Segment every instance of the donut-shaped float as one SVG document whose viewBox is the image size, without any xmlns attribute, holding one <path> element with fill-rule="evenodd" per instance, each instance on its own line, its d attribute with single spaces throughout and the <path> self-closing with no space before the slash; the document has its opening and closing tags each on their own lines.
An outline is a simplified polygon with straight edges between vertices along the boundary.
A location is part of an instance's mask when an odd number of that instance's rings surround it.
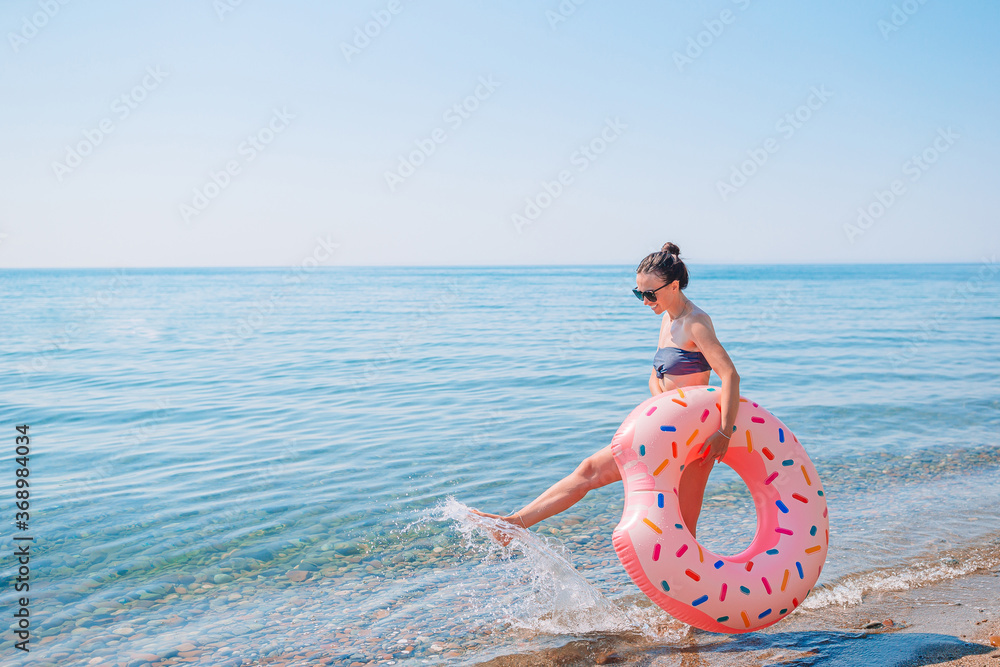
<svg viewBox="0 0 1000 667">
<path fill-rule="evenodd" d="M 613 546 L 630 577 L 651 600 L 678 620 L 711 632 L 743 633 L 769 626 L 793 611 L 805 598 L 818 579 L 828 552 L 829 526 L 827 506 L 819 476 L 795 435 L 779 420 L 755 402 L 742 397 L 730 443 L 723 460 L 745 481 L 753 498 L 758 520 L 756 535 L 747 550 L 732 556 L 718 555 L 699 545 L 681 517 L 677 492 L 684 467 L 696 460 L 702 443 L 721 426 L 721 389 L 701 384 L 663 393 L 642 402 L 625 420 L 612 440 L 612 451 L 624 482 L 625 504 L 623 515 L 613 534 Z"/>
</svg>

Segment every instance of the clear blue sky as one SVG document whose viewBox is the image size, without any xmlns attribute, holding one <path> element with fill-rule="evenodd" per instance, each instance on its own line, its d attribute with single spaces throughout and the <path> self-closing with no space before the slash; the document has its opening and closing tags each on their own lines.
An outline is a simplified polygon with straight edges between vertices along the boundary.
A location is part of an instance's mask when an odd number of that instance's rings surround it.
<svg viewBox="0 0 1000 667">
<path fill-rule="evenodd" d="M 1000 149 L 1000 3 L 983 1 L 693 2 L 528 1 L 488 2 L 189 0 L 158 1 L 7 0 L 0 8 L 0 80 L 4 102 L 0 109 L 0 267 L 286 266 L 310 256 L 327 265 L 528 264 L 631 264 L 670 239 L 694 262 L 878 262 L 979 261 L 1000 247 L 998 168 Z"/>
</svg>

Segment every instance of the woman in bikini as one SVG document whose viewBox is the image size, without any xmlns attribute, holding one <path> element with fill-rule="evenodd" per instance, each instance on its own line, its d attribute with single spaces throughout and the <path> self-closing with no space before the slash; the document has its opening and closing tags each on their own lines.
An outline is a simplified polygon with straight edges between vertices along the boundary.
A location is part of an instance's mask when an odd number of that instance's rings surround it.
<svg viewBox="0 0 1000 667">
<path fill-rule="evenodd" d="M 660 252 L 651 253 L 637 266 L 637 286 L 633 291 L 654 313 L 662 315 L 658 345 L 649 379 L 649 389 L 653 395 L 693 385 L 707 385 L 713 369 L 721 380 L 721 427 L 700 445 L 701 459 L 686 468 L 678 490 L 681 512 L 686 525 L 695 533 L 708 477 L 715 463 L 725 456 L 739 406 L 739 376 L 728 354 L 718 340 L 710 317 L 682 293 L 688 282 L 688 274 L 675 243 L 666 243 Z M 478 515 L 508 522 L 525 529 L 572 506 L 592 490 L 620 480 L 621 476 L 608 445 L 583 461 L 574 472 L 552 486 L 529 504 L 508 517 L 471 510 Z M 495 534 L 505 544 L 511 540 L 508 536 Z"/>
</svg>

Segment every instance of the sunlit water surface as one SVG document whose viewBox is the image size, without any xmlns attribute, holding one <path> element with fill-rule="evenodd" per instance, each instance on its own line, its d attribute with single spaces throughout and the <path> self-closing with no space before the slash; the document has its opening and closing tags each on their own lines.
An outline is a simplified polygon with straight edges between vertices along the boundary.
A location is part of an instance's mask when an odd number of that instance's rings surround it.
<svg viewBox="0 0 1000 667">
<path fill-rule="evenodd" d="M 500 549 L 466 507 L 504 513 L 517 509 L 607 443 L 630 410 L 645 398 L 659 321 L 629 293 L 635 279 L 631 267 L 329 269 L 301 275 L 282 270 L 0 271 L 0 406 L 6 433 L 4 494 L 14 497 L 14 425 L 30 425 L 31 526 L 18 532 L 10 505 L 9 533 L 34 536 L 31 565 L 32 663 L 68 665 L 141 654 L 236 666 L 283 656 L 292 664 L 474 662 L 513 652 L 532 652 L 596 633 L 676 641 L 687 629 L 650 604 L 622 570 L 609 539 L 622 511 L 621 484 L 610 485 Z M 864 594 L 959 577 L 1000 563 L 1000 535 L 995 526 L 1000 460 L 1000 288 L 995 264 L 882 266 L 693 267 L 687 295 L 707 311 L 741 375 L 741 394 L 761 403 L 797 434 L 823 478 L 831 513 L 830 554 L 817 589 L 797 613 L 821 613 L 824 606 L 857 604 Z M 750 543 L 756 524 L 746 487 L 722 466 L 709 482 L 698 535 L 717 551 L 735 553 Z M 5 557 L 0 604 L 13 610 L 16 563 Z M 5 631 L 0 655 L 26 661 Z"/>
</svg>

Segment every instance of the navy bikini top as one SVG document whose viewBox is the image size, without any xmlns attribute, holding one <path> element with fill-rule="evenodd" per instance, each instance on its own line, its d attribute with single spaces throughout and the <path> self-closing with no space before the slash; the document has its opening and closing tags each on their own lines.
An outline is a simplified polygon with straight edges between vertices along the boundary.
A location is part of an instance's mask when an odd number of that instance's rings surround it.
<svg viewBox="0 0 1000 667">
<path fill-rule="evenodd" d="M 667 374 L 674 375 L 684 375 L 711 370 L 711 366 L 701 351 L 690 351 L 675 347 L 659 347 L 654 355 L 654 366 L 658 379 Z"/>
</svg>

